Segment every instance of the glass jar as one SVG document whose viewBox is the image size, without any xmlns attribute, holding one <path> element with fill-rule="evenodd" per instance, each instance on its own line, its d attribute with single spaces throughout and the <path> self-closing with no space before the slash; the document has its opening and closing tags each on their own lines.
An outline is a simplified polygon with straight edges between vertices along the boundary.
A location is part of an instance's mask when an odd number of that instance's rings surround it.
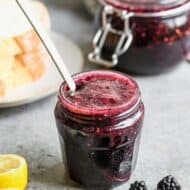
<svg viewBox="0 0 190 190">
<path fill-rule="evenodd" d="M 68 87 L 64 84 L 60 87 L 59 98 L 55 110 L 55 116 L 61 144 L 63 155 L 66 159 L 65 162 L 71 178 L 75 181 L 87 187 L 99 189 L 108 189 L 125 182 L 129 179 L 136 164 L 140 138 L 144 115 L 144 108 L 137 83 L 127 75 L 115 72 L 107 71 L 92 71 L 79 74 L 74 77 L 74 79 L 77 85 L 77 90 L 74 96 L 68 95 Z"/>
<path fill-rule="evenodd" d="M 113 67 L 122 71 L 140 74 L 155 74 L 167 71 L 178 65 L 184 58 L 188 61 L 190 44 L 190 1 L 186 0 L 102 0 L 101 3 L 103 7 L 100 12 L 97 18 L 97 26 L 100 28 L 95 36 L 93 44 L 94 44 L 94 52 L 89 55 L 89 60 L 91 61 L 107 67 Z"/>
</svg>

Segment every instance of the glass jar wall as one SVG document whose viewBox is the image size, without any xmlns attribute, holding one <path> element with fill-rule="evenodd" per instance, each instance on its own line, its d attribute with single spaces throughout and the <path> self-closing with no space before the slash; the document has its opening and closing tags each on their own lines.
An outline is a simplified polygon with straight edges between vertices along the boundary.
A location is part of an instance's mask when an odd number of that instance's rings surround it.
<svg viewBox="0 0 190 190">
<path fill-rule="evenodd" d="M 69 96 L 66 88 L 62 85 L 59 96 L 59 100 L 55 109 L 55 116 L 64 158 L 66 155 L 66 165 L 71 178 L 77 182 L 87 187 L 99 189 L 108 189 L 128 181 L 136 164 L 141 132 L 144 116 L 144 106 L 140 97 L 140 93 L 137 84 L 129 77 L 115 72 L 101 71 L 92 71 L 77 75 L 75 79 L 77 86 L 77 92 L 73 97 Z"/>
</svg>

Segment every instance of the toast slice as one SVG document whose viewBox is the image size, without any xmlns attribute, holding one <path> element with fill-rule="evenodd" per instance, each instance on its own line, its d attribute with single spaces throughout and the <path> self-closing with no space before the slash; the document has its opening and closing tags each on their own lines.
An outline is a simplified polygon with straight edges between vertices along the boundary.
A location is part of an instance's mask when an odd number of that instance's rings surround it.
<svg viewBox="0 0 190 190">
<path fill-rule="evenodd" d="M 13 67 L 14 61 L 14 57 L 0 57 L 0 78 L 4 77 L 6 74 L 7 76 L 7 74 L 11 69 L 12 65 Z"/>
<path fill-rule="evenodd" d="M 0 21 L 1 25 L 0 36 L 0 96 L 4 96 L 7 92 L 14 88 L 19 87 L 37 80 L 43 76 L 46 68 L 45 63 L 47 56 L 42 50 L 43 50 L 41 42 L 29 23 L 28 22 L 22 12 L 18 7 L 14 0 L 0 0 Z M 50 22 L 50 18 L 47 9 L 44 4 L 34 1 L 28 0 L 31 4 L 31 8 L 33 9 L 33 13 L 37 16 L 46 30 L 50 30 L 51 25 Z"/>
<path fill-rule="evenodd" d="M 13 88 L 19 87 L 24 85 L 27 84 L 31 83 L 33 81 L 32 77 L 30 73 L 26 67 L 23 67 L 23 64 L 16 59 L 15 58 L 15 63 L 13 64 L 12 71 L 12 75 L 10 75 L 14 78 L 12 79 L 13 83 Z"/>
<path fill-rule="evenodd" d="M 42 45 L 40 40 L 36 33 L 32 30 L 27 32 L 26 32 L 18 36 L 17 36 L 14 38 L 17 44 L 19 45 L 20 49 L 22 49 L 22 54 L 25 53 L 27 53 L 33 51 L 38 51 L 41 47 Z"/>
<path fill-rule="evenodd" d="M 22 52 L 21 48 L 19 46 L 13 38 L 3 38 L 5 39 L 0 39 L 0 57 L 8 57 L 13 56 L 19 54 L 23 53 Z"/>
<path fill-rule="evenodd" d="M 0 97 L 5 95 L 6 94 L 5 85 L 1 79 L 0 81 Z"/>
<path fill-rule="evenodd" d="M 36 51 L 41 45 L 41 43 L 38 37 L 32 28 L 19 8 L 14 0 L 1 0 L 0 3 L 0 21 L 1 25 L 0 36 L 0 56 L 12 56 L 20 54 L 29 52 L 30 51 Z M 50 20 L 48 12 L 45 6 L 41 3 L 34 1 L 29 0 L 30 3 L 33 10 L 34 15 L 36 15 L 39 19 L 46 30 L 50 30 Z"/>
<path fill-rule="evenodd" d="M 47 61 L 47 54 L 41 50 L 41 51 L 32 52 L 25 54 L 17 56 L 13 59 L 13 63 L 11 63 L 10 68 L 11 69 L 7 69 L 7 72 L 3 73 L 0 77 L 0 96 L 3 96 L 11 90 L 31 83 L 35 81 L 40 79 L 44 74 L 46 69 L 46 66 L 45 61 Z"/>
<path fill-rule="evenodd" d="M 5 96 L 8 92 L 9 90 L 13 88 L 13 79 L 14 81 L 13 77 L 13 73 L 10 69 L 10 71 L 6 73 L 6 75 L 1 76 L 0 79 L 0 96 Z"/>
<path fill-rule="evenodd" d="M 23 86 L 32 82 L 32 77 L 28 71 L 23 65 L 22 63 L 15 59 L 13 65 L 10 71 L 6 73 L 6 75 L 0 77 L 0 96 L 3 96 L 11 90 L 18 87 Z"/>
<path fill-rule="evenodd" d="M 38 1 L 31 1 L 33 10 L 35 15 L 37 15 L 37 16 L 40 20 L 42 24 L 46 30 L 50 30 L 51 26 L 51 21 L 49 13 L 47 7 L 42 3 Z"/>
<path fill-rule="evenodd" d="M 46 62 L 48 57 L 46 52 L 42 51 L 31 52 L 26 54 L 20 55 L 17 56 L 18 61 L 20 61 L 26 68 L 31 75 L 34 82 L 35 81 L 39 79 L 44 75 L 46 68 L 45 62 Z"/>
<path fill-rule="evenodd" d="M 32 27 L 27 20 L 22 12 L 19 8 L 15 0 L 1 0 L 0 3 L 0 19 L 1 27 L 0 34 L 0 38 L 11 38 L 14 36 L 18 36 L 21 34 L 26 32 L 27 31 L 31 31 L 32 29 Z M 44 27 L 46 26 L 49 27 L 44 29 L 50 30 L 50 21 L 48 12 L 44 5 L 41 3 L 35 1 L 27 0 L 31 5 L 32 11 L 33 9 L 34 16 L 36 16 L 41 22 Z M 39 19 L 41 19 L 42 17 L 42 20 Z"/>
</svg>

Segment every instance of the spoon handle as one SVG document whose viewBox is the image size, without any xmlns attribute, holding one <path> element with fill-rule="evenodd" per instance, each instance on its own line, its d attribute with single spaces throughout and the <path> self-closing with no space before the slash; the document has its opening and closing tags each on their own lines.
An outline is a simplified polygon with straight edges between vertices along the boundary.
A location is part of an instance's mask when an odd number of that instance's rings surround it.
<svg viewBox="0 0 190 190">
<path fill-rule="evenodd" d="M 29 5 L 23 0 L 16 0 L 17 5 L 18 5 L 25 16 L 33 28 L 40 39 L 45 48 L 50 56 L 56 67 L 63 79 L 65 79 L 65 80 L 69 87 L 72 93 L 76 91 L 76 85 L 67 68 L 62 58 L 56 48 L 54 44 L 50 38 L 41 26 L 41 25 L 38 19 L 36 19 L 29 7 Z"/>
</svg>

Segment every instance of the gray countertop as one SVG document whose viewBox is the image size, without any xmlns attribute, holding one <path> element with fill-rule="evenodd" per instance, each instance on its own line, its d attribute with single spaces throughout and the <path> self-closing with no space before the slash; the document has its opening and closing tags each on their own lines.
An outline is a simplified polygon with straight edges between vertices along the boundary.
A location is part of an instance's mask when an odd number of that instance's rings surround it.
<svg viewBox="0 0 190 190">
<path fill-rule="evenodd" d="M 182 185 L 182 190 L 190 190 L 190 110 L 190 66 L 184 63 L 175 70 L 169 73 L 158 76 L 146 77 L 135 77 L 139 84 L 141 89 L 146 109 L 146 113 L 144 126 L 138 162 L 137 167 L 132 177 L 131 181 L 144 179 L 147 183 L 150 190 L 155 188 L 158 181 L 163 177 L 169 174 L 175 175 Z M 32 104 L 10 109 L 4 109 L 0 110 L 0 153 L 14 153 L 22 155 L 27 159 L 29 166 L 29 181 L 28 190 L 42 190 L 81 189 L 76 186 L 71 187 L 69 182 L 65 179 L 64 167 L 62 163 L 58 137 L 54 120 L 53 112 L 56 101 L 56 96 L 52 96 Z M 89 49 L 89 43 L 92 37 L 93 31 L 91 22 L 81 5 L 79 1 L 73 0 L 67 1 L 57 1 L 56 5 L 52 5 L 53 1 L 47 1 L 52 18 L 53 26 L 53 30 L 64 34 L 68 36 L 78 43 L 86 55 Z M 128 189 L 128 183 L 116 189 Z M 93 67 L 86 63 L 85 70 Z"/>
</svg>

